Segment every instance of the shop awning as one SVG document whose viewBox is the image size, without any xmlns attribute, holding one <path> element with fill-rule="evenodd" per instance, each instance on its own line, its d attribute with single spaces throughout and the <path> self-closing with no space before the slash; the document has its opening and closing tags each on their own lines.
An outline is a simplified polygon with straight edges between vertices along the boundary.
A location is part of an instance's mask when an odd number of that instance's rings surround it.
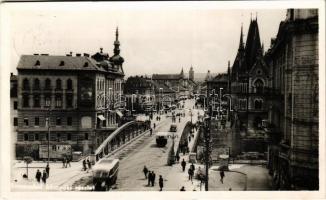
<svg viewBox="0 0 326 200">
<path fill-rule="evenodd" d="M 106 120 L 104 116 L 102 115 L 98 115 L 97 117 L 102 121 Z"/>
<path fill-rule="evenodd" d="M 124 115 L 120 112 L 122 111 L 117 110 L 116 113 L 120 116 L 118 117 L 122 117 Z"/>
</svg>

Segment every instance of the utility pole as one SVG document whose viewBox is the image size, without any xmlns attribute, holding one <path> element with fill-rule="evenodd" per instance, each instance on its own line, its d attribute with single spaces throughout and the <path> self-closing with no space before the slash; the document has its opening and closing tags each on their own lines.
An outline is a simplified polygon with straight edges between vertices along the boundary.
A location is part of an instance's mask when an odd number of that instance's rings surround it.
<svg viewBox="0 0 326 200">
<path fill-rule="evenodd" d="M 209 172 L 210 160 L 211 147 L 210 143 L 211 137 L 210 133 L 211 127 L 212 108 L 212 104 L 210 95 L 207 96 L 208 100 L 207 99 L 208 107 L 208 116 L 205 120 L 205 126 L 204 130 L 205 138 L 205 144 L 206 148 L 205 155 L 205 191 L 208 191 Z M 214 97 L 215 93 L 213 90 L 213 95 Z"/>
</svg>

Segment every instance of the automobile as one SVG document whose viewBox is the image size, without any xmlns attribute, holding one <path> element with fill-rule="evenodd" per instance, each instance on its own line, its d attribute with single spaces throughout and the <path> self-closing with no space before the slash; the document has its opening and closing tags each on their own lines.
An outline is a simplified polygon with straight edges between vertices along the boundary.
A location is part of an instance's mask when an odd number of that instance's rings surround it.
<svg viewBox="0 0 326 200">
<path fill-rule="evenodd" d="M 172 132 L 177 132 L 177 125 L 175 124 L 171 124 L 169 131 Z"/>
<path fill-rule="evenodd" d="M 169 138 L 169 133 L 167 132 L 160 132 L 156 133 L 156 143 L 158 147 L 163 147 L 167 144 L 168 136 Z"/>
<path fill-rule="evenodd" d="M 112 186 L 112 185 L 116 184 L 119 168 L 119 159 L 106 158 L 102 158 L 98 163 L 97 162 L 93 168 L 92 176 L 93 174 L 93 182 L 95 190 L 96 191 L 104 191 L 109 190 Z"/>
</svg>

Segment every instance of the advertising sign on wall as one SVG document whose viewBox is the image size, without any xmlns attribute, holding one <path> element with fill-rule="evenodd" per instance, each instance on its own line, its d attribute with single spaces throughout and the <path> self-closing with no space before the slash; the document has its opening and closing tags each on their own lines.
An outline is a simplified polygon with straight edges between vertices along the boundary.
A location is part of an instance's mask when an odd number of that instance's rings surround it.
<svg viewBox="0 0 326 200">
<path fill-rule="evenodd" d="M 50 145 L 50 154 L 49 152 L 50 159 L 60 159 L 64 157 L 65 156 L 71 156 L 72 153 L 71 149 L 71 145 Z M 48 158 L 48 145 L 39 145 L 39 156 L 41 159 L 44 158 Z"/>
</svg>

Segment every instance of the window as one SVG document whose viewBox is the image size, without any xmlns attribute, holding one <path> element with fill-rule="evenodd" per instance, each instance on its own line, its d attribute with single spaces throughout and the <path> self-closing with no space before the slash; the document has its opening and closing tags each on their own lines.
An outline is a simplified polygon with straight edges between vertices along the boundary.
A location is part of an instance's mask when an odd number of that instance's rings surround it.
<svg viewBox="0 0 326 200">
<path fill-rule="evenodd" d="M 56 82 L 56 88 L 57 90 L 61 90 L 62 88 L 62 83 L 60 79 L 57 79 Z"/>
<path fill-rule="evenodd" d="M 88 140 L 88 133 L 85 133 L 84 137 L 85 135 L 85 140 Z"/>
<path fill-rule="evenodd" d="M 25 78 L 23 81 L 23 90 L 29 90 L 30 88 L 29 84 L 29 80 Z"/>
<path fill-rule="evenodd" d="M 24 141 L 28 141 L 28 134 L 26 132 L 24 135 Z"/>
<path fill-rule="evenodd" d="M 14 101 L 14 110 L 17 110 L 18 104 L 18 102 L 16 101 Z"/>
<path fill-rule="evenodd" d="M 59 126 L 61 125 L 61 119 L 62 118 L 58 117 L 56 119 L 56 125 Z"/>
<path fill-rule="evenodd" d="M 71 107 L 69 108 L 73 107 L 73 98 L 72 94 L 67 94 L 66 97 L 66 101 L 67 107 Z"/>
<path fill-rule="evenodd" d="M 35 140 L 39 140 L 39 134 L 37 133 L 36 132 L 34 136 Z"/>
<path fill-rule="evenodd" d="M 240 99 L 239 102 L 241 111 L 242 110 L 243 110 L 247 108 L 247 103 L 246 99 Z"/>
<path fill-rule="evenodd" d="M 29 107 L 29 95 L 25 94 L 24 96 L 23 94 L 23 107 Z"/>
<path fill-rule="evenodd" d="M 68 79 L 67 82 L 67 88 L 68 90 L 72 90 L 73 86 L 72 84 L 72 80 L 70 79 Z"/>
<path fill-rule="evenodd" d="M 67 126 L 72 126 L 72 117 L 67 117 Z"/>
<path fill-rule="evenodd" d="M 35 66 L 40 66 L 40 61 L 38 59 L 35 64 Z"/>
<path fill-rule="evenodd" d="M 13 124 L 14 126 L 18 126 L 18 118 L 16 117 L 14 117 Z"/>
<path fill-rule="evenodd" d="M 34 95 L 34 107 L 40 107 L 40 96 L 38 95 Z"/>
<path fill-rule="evenodd" d="M 35 123 L 34 121 L 35 125 L 35 126 L 39 126 L 39 117 L 35 117 Z"/>
<path fill-rule="evenodd" d="M 24 126 L 28 126 L 29 125 L 29 121 L 28 118 L 24 118 Z"/>
<path fill-rule="evenodd" d="M 56 104 L 56 107 L 62 107 L 62 96 L 56 96 L 55 100 Z"/>
<path fill-rule="evenodd" d="M 46 107 L 50 107 L 51 105 L 51 97 L 49 96 L 45 96 L 45 105 Z"/>
<path fill-rule="evenodd" d="M 59 133 L 57 133 L 57 141 L 60 141 L 61 134 Z"/>
<path fill-rule="evenodd" d="M 71 133 L 67 133 L 67 140 L 71 140 Z"/>
<path fill-rule="evenodd" d="M 59 65 L 60 66 L 64 66 L 65 62 L 64 64 L 64 61 L 61 61 Z"/>
<path fill-rule="evenodd" d="M 262 108 L 262 104 L 263 102 L 260 98 L 259 100 L 255 100 L 254 105 L 254 106 L 256 110 L 261 110 Z"/>
<path fill-rule="evenodd" d="M 34 90 L 39 90 L 40 88 L 40 83 L 39 79 L 35 78 L 37 79 L 34 79 L 34 85 L 33 86 Z"/>
<path fill-rule="evenodd" d="M 46 79 L 45 82 L 45 89 L 50 90 L 51 90 L 51 80 L 50 79 Z"/>
<path fill-rule="evenodd" d="M 262 80 L 258 79 L 259 80 L 256 80 L 254 84 L 256 88 L 256 93 L 262 93 L 263 91 L 264 84 Z"/>
</svg>

